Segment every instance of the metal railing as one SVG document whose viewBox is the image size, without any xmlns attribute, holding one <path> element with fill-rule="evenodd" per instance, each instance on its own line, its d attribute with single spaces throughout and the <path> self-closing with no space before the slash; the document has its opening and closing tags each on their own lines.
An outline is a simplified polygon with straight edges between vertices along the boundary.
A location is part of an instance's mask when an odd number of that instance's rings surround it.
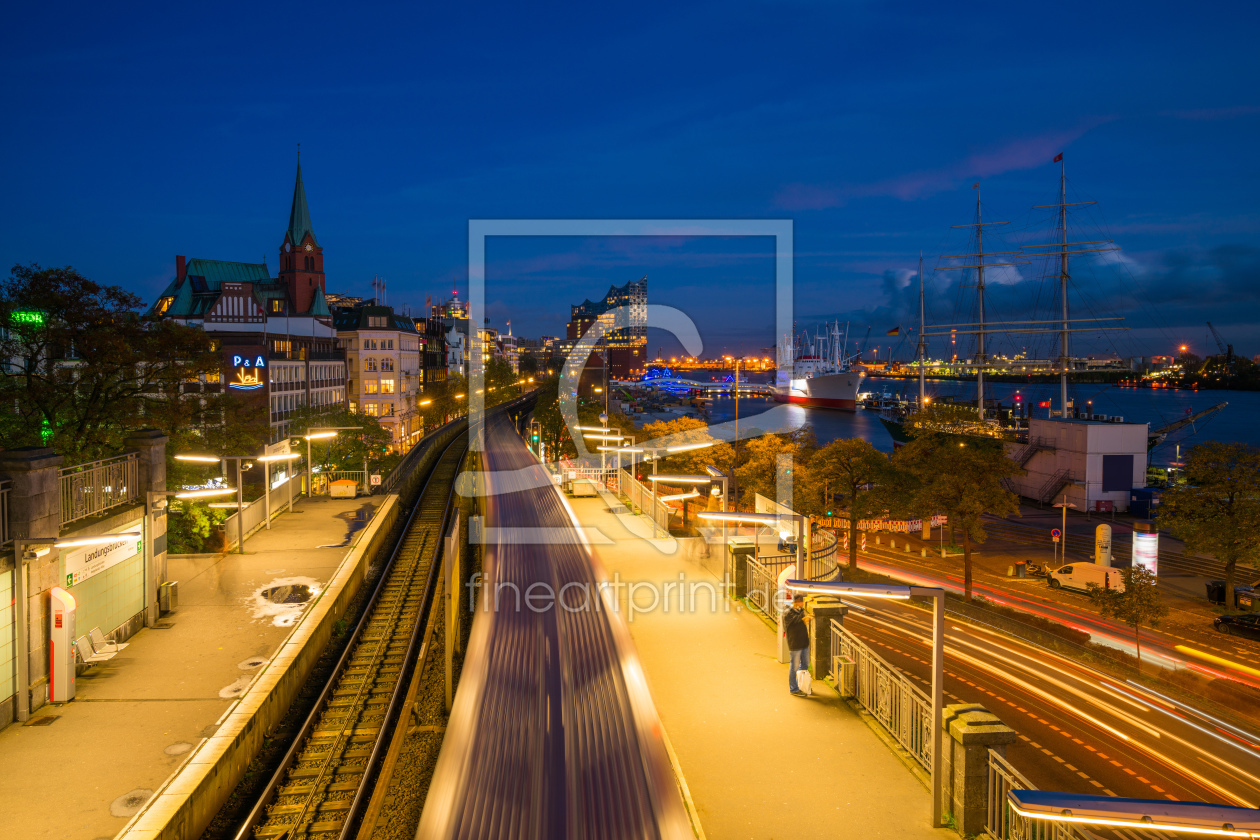
<svg viewBox="0 0 1260 840">
<path fill-rule="evenodd" d="M 9 501 L 11 486 L 11 481 L 7 480 L 0 480 L 0 545 L 7 545 L 11 540 L 9 518 Z"/>
<path fill-rule="evenodd" d="M 1002 756 L 991 749 L 988 754 L 986 823 L 982 835 L 993 840 L 1100 840 L 1100 836 L 1079 824 L 1025 818 L 1014 812 L 1009 803 L 1008 794 L 1010 790 L 1034 790 L 1038 789 Z M 1140 832 L 1119 828 L 1109 828 L 1106 837 L 1122 840 L 1145 840 L 1152 837 L 1156 840 L 1171 840 L 1171 835 L 1163 831 L 1145 829 Z"/>
<path fill-rule="evenodd" d="M 778 590 L 778 576 L 783 568 L 794 561 L 793 555 L 773 555 L 755 559 L 749 558 L 747 562 L 747 595 L 749 603 L 777 623 L 786 606 L 783 602 L 784 598 L 776 598 Z"/>
<path fill-rule="evenodd" d="M 903 674 L 880 657 L 858 638 L 844 629 L 840 623 L 833 619 L 831 644 L 833 672 L 846 682 L 851 681 L 852 696 L 900 743 L 921 766 L 930 771 L 932 762 L 932 720 L 930 699 Z"/>
<path fill-rule="evenodd" d="M 327 495 L 330 491 L 331 483 L 340 480 L 350 480 L 356 482 L 357 486 L 356 493 L 366 493 L 370 491 L 366 471 L 360 470 L 358 471 L 331 471 L 316 473 L 312 476 L 310 484 L 310 495 Z"/>
<path fill-rule="evenodd" d="M 1071 469 L 1062 469 L 1052 475 L 1042 486 L 1038 492 L 1037 498 L 1043 503 L 1051 502 L 1058 491 L 1068 484 L 1079 481 Z"/>
<path fill-rule="evenodd" d="M 60 524 L 62 525 L 99 514 L 114 506 L 135 500 L 141 497 L 139 482 L 139 453 L 129 452 L 118 456 L 60 469 Z"/>
<path fill-rule="evenodd" d="M 618 478 L 620 485 L 620 494 L 626 497 L 632 506 L 640 510 L 646 514 L 668 535 L 669 524 L 673 511 L 653 495 L 650 490 L 637 480 L 633 475 L 623 468 Z"/>
</svg>

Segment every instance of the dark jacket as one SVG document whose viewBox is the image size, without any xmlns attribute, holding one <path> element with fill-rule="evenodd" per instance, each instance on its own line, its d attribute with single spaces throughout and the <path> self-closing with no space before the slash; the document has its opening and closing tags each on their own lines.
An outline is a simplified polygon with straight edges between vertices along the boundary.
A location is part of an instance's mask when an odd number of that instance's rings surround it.
<svg viewBox="0 0 1260 840">
<path fill-rule="evenodd" d="M 782 619 L 789 650 L 801 650 L 809 647 L 809 634 L 805 619 L 805 609 L 792 607 L 785 612 Z"/>
</svg>

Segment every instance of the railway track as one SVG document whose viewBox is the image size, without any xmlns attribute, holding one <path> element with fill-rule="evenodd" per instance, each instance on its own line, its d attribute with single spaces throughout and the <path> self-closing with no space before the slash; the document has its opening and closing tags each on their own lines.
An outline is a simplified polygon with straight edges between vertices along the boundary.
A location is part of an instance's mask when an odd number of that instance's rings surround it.
<svg viewBox="0 0 1260 840">
<path fill-rule="evenodd" d="M 317 702 L 265 790 L 236 834 L 236 840 L 345 840 L 356 836 L 377 782 L 386 754 L 408 706 L 406 698 L 431 615 L 441 556 L 441 547 L 452 507 L 455 476 L 467 445 L 466 435 L 459 435 L 449 444 L 432 469 L 410 513 L 402 535 L 343 654 Z"/>
</svg>

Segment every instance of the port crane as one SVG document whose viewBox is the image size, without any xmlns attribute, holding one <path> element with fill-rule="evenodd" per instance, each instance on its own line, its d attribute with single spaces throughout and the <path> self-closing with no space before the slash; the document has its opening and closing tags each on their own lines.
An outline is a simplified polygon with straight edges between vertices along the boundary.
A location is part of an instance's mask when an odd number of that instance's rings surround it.
<svg viewBox="0 0 1260 840">
<path fill-rule="evenodd" d="M 1234 370 L 1234 353 L 1232 344 L 1227 344 L 1217 329 L 1208 321 L 1207 326 L 1213 337 L 1224 360 L 1226 373 L 1227 378 L 1232 378 Z"/>
</svg>

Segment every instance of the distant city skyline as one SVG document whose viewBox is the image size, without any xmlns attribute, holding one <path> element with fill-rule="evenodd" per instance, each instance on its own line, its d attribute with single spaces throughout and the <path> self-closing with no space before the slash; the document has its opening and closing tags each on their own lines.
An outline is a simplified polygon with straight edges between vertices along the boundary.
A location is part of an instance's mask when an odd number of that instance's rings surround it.
<svg viewBox="0 0 1260 840">
<path fill-rule="evenodd" d="M 964 242 L 950 226 L 969 222 L 978 180 L 989 218 L 1012 221 L 993 241 L 1014 247 L 1045 228 L 1045 212 L 1029 208 L 1056 198 L 1055 154 L 1065 152 L 1072 200 L 1098 200 L 1097 210 L 1082 209 L 1119 247 L 1107 268 L 1078 274 L 1083 313 L 1124 315 L 1130 331 L 1111 337 L 1080 336 L 1079 348 L 1133 355 L 1167 354 L 1183 343 L 1201 355 L 1216 351 L 1204 323 L 1210 319 L 1244 356 L 1260 351 L 1260 215 L 1255 208 L 1258 63 L 1245 6 L 1234 17 L 1181 14 L 1174 4 L 1157 4 L 1142 15 L 1084 3 L 968 12 L 929 3 L 837 5 L 696 4 L 625 16 L 605 8 L 558 20 L 511 6 L 483 12 L 401 7 L 352 15 L 338 5 L 313 3 L 301 15 L 251 8 L 249 22 L 181 7 L 109 9 L 85 6 L 72 16 L 30 5 L 17 9 L 0 57 L 10 130 L 1 137 L 0 261 L 74 267 L 97 281 L 124 286 L 151 302 L 175 274 L 174 255 L 276 264 L 299 142 L 314 226 L 325 249 L 328 290 L 370 297 L 373 276 L 387 278 L 390 304 L 419 311 L 426 297 L 466 296 L 467 223 L 470 218 L 790 218 L 795 226 L 796 317 L 801 328 L 828 318 L 850 321 L 857 337 L 915 323 L 914 276 L 920 249 L 929 268 Z M 709 350 L 773 346 L 767 249 L 754 242 L 489 244 L 487 314 L 519 335 L 560 334 L 569 306 L 647 273 L 650 303 L 670 303 L 694 315 Z M 1045 294 L 1031 272 L 990 286 L 994 311 L 1009 318 Z M 967 309 L 939 274 L 931 279 L 934 321 L 948 321 Z M 56 49 L 30 34 L 57 31 Z"/>
</svg>

